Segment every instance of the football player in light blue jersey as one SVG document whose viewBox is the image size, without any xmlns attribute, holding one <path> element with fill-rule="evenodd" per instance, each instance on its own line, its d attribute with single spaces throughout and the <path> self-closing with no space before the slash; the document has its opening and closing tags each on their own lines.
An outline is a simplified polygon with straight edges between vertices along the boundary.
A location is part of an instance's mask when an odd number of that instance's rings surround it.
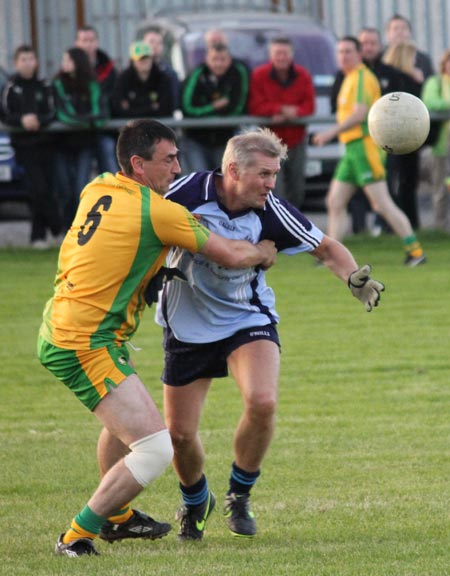
<svg viewBox="0 0 450 576">
<path fill-rule="evenodd" d="M 164 326 L 165 367 L 163 372 L 165 417 L 174 447 L 174 467 L 179 479 L 183 503 L 177 514 L 181 525 L 178 537 L 182 540 L 201 540 L 206 520 L 215 505 L 215 498 L 208 485 L 203 469 L 205 456 L 198 429 L 203 404 L 213 378 L 226 376 L 229 369 L 237 383 L 243 399 L 243 412 L 234 437 L 234 454 L 224 512 L 232 535 L 250 537 L 256 535 L 256 525 L 249 501 L 250 491 L 259 476 L 261 463 L 273 436 L 280 361 L 280 344 L 276 328 L 278 321 L 273 290 L 266 285 L 265 272 L 261 267 L 232 270 L 207 261 L 200 255 L 175 248 L 169 259 L 170 266 L 178 269 L 183 274 L 165 285 L 157 311 L 157 322 Z M 307 252 L 319 260 L 344 282 L 369 311 L 378 304 L 383 284 L 370 278 L 370 265 L 359 268 L 351 253 L 339 242 L 327 236 L 294 207 L 272 193 L 281 162 L 286 156 L 286 147 L 272 131 L 263 128 L 241 134 L 230 139 L 224 153 L 221 170 L 193 173 L 173 183 L 166 197 L 185 206 L 211 230 L 227 238 L 246 239 L 256 244 L 261 238 L 274 241 L 279 252 L 290 254 Z"/>
</svg>

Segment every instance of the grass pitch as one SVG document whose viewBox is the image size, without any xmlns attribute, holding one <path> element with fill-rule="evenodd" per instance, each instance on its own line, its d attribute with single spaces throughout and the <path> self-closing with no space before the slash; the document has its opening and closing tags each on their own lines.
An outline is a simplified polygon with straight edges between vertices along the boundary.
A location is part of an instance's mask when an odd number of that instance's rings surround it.
<svg viewBox="0 0 450 576">
<path fill-rule="evenodd" d="M 449 409 L 450 242 L 448 237 L 430 233 L 421 235 L 429 262 L 418 269 L 403 268 L 401 248 L 396 238 L 354 237 L 347 243 L 361 264 L 371 262 L 374 276 L 387 284 L 380 307 L 370 314 L 328 270 L 315 268 L 309 256 L 280 257 L 268 280 L 276 291 L 283 349 L 277 431 L 252 498 L 259 531 L 253 542 L 230 537 L 220 511 L 232 457 L 232 434 L 240 412 L 240 398 L 231 379 L 216 380 L 208 396 L 201 427 L 207 454 L 206 473 L 219 501 L 202 542 L 180 546 L 174 532 L 162 540 L 96 544 L 102 557 L 71 560 L 54 556 L 52 552 L 57 536 L 85 503 L 98 482 L 95 454 L 99 424 L 69 392 L 39 365 L 34 348 L 44 302 L 50 296 L 57 252 L 36 253 L 25 250 L 0 250 L 0 318 L 2 327 L 0 405 L 0 573 L 7 575 L 105 575 L 274 576 L 418 576 L 450 574 L 449 485 L 450 428 Z M 162 365 L 161 334 L 149 310 L 133 342 L 144 350 L 132 355 L 139 372 L 160 407 L 163 399 L 159 376 Z M 135 505 L 159 519 L 171 520 L 179 503 L 175 474 L 170 470 L 137 498 Z"/>
</svg>

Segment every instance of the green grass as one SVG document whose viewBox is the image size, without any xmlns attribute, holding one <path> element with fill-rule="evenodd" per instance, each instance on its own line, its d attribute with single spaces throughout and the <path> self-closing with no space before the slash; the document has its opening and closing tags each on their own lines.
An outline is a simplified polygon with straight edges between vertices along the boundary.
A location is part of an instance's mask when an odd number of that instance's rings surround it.
<svg viewBox="0 0 450 576">
<path fill-rule="evenodd" d="M 276 292 L 283 348 L 277 431 L 252 499 L 260 530 L 254 542 L 230 538 L 220 512 L 212 514 L 203 543 L 180 546 L 173 531 L 166 539 L 154 542 L 97 543 L 102 557 L 73 560 L 52 556 L 56 538 L 87 500 L 97 483 L 96 440 L 100 425 L 63 386 L 39 365 L 34 348 L 44 302 L 50 295 L 57 254 L 14 250 L 0 251 L 0 318 L 2 326 L 0 405 L 0 554 L 2 575 L 114 575 L 322 576 L 442 576 L 450 573 L 450 513 L 449 326 L 450 250 L 448 237 L 430 233 L 421 235 L 430 262 L 417 269 L 404 268 L 397 238 L 350 238 L 348 244 L 361 263 L 371 262 L 375 277 L 387 284 L 380 307 L 370 314 L 328 270 L 315 268 L 309 256 L 281 257 L 268 276 Z M 220 508 L 229 472 L 233 431 L 240 412 L 240 399 L 232 379 L 217 380 L 208 395 L 201 427 L 207 453 L 207 474 Z M 159 377 L 162 365 L 161 334 L 149 310 L 133 342 L 144 349 L 132 355 L 140 374 L 160 407 L 163 398 Z M 170 470 L 137 498 L 136 505 L 159 519 L 171 520 L 179 502 L 175 474 Z"/>
</svg>

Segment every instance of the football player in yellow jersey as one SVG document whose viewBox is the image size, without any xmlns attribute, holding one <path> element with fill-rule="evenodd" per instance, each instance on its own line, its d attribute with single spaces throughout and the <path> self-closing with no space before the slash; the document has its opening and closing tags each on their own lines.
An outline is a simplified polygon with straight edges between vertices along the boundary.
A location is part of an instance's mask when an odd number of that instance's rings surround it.
<svg viewBox="0 0 450 576">
<path fill-rule="evenodd" d="M 146 301 L 170 247 L 177 246 L 202 254 L 225 267 L 240 268 L 260 265 L 266 269 L 275 262 L 276 250 L 273 242 L 265 240 L 257 244 L 222 238 L 202 226 L 185 208 L 162 197 L 180 171 L 175 135 L 171 129 L 154 120 L 137 120 L 126 125 L 118 136 L 117 155 L 122 172 L 101 175 L 86 186 L 81 195 L 78 211 L 61 247 L 53 296 L 46 306 L 38 340 L 38 353 L 41 363 L 66 385 L 95 415 L 103 426 L 98 443 L 98 459 L 102 478 L 94 494 L 57 541 L 55 553 L 71 557 L 98 554 L 92 542 L 97 535 L 110 542 L 127 538 L 160 538 L 168 533 L 171 527 L 131 508 L 130 501 L 163 472 L 172 459 L 173 450 L 169 434 L 155 403 L 130 363 L 126 344 L 138 327 Z"/>
<path fill-rule="evenodd" d="M 313 135 L 313 144 L 321 146 L 337 137 L 345 146 L 345 154 L 338 164 L 327 195 L 328 231 L 330 236 L 341 241 L 347 231 L 347 205 L 359 186 L 363 189 L 371 205 L 373 211 L 381 215 L 402 240 L 406 254 L 405 265 L 416 266 L 425 262 L 425 256 L 422 248 L 415 235 L 408 218 L 397 206 L 392 199 L 387 187 L 383 153 L 376 145 L 368 133 L 367 117 L 370 107 L 380 96 L 380 89 L 377 78 L 362 62 L 360 44 L 357 38 L 347 35 L 338 42 L 337 53 L 338 64 L 345 76 L 337 97 L 337 122 L 327 130 Z"/>
</svg>

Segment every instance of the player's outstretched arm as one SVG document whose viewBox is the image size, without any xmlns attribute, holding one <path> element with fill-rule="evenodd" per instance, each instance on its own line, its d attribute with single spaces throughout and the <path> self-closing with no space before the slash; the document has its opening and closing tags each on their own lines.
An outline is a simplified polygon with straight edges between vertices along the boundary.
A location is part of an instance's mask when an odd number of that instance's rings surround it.
<svg viewBox="0 0 450 576">
<path fill-rule="evenodd" d="M 335 275 L 348 285 L 353 295 L 361 301 L 368 312 L 378 305 L 380 298 L 380 294 L 384 289 L 384 285 L 380 282 L 375 280 L 370 277 L 371 267 L 368 265 L 359 268 L 351 252 L 341 243 L 327 236 L 325 236 L 317 249 L 311 253 L 331 270 Z"/>
<path fill-rule="evenodd" d="M 320 244 L 311 254 L 334 273 L 339 278 L 345 283 L 347 284 L 350 274 L 356 270 L 358 266 L 351 252 L 340 242 L 326 235 L 325 234 Z"/>
<path fill-rule="evenodd" d="M 263 240 L 256 245 L 244 240 L 233 240 L 211 233 L 207 241 L 200 251 L 205 257 L 223 266 L 230 268 L 246 268 L 261 265 L 265 270 L 275 263 L 277 251 L 274 242 L 267 240 Z"/>
</svg>

